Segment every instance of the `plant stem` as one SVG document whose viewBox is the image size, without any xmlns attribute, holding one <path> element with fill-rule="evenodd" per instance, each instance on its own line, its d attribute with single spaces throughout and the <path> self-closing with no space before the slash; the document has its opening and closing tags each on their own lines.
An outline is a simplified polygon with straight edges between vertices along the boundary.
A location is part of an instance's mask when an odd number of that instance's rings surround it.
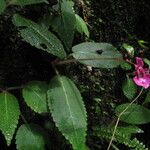
<svg viewBox="0 0 150 150">
<path fill-rule="evenodd" d="M 52 62 L 56 64 L 54 65 L 61 65 L 65 64 L 74 63 L 80 61 L 88 61 L 101 60 L 113 60 L 123 62 L 125 61 L 123 59 L 115 58 L 86 58 L 84 59 L 71 59 L 60 61 Z"/>
<path fill-rule="evenodd" d="M 5 91 L 9 91 L 21 89 L 23 88 L 23 84 L 22 86 L 10 87 L 4 88 L 0 88 L 1 93 L 2 92 Z"/>
<path fill-rule="evenodd" d="M 113 146 L 114 150 L 119 150 L 119 148 L 117 148 L 112 142 L 112 148 Z"/>
<path fill-rule="evenodd" d="M 110 148 L 112 144 L 113 140 L 115 136 L 116 131 L 121 117 L 133 103 L 139 98 L 143 91 L 143 88 L 142 88 L 136 98 L 123 110 L 119 115 L 115 125 L 111 139 L 108 146 L 107 150 L 110 150 Z"/>
</svg>

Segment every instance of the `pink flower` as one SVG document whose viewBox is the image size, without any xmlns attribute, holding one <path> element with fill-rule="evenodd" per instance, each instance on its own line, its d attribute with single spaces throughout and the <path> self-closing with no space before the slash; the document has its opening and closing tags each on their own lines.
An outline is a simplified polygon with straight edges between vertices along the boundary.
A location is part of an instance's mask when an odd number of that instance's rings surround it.
<svg viewBox="0 0 150 150">
<path fill-rule="evenodd" d="M 143 68 L 144 64 L 143 60 L 141 58 L 137 57 L 136 57 L 135 72 L 134 71 L 135 77 L 134 76 L 133 80 L 135 83 L 136 84 L 139 86 L 141 86 L 145 88 L 146 90 L 150 85 L 150 73 L 148 68 Z"/>
</svg>

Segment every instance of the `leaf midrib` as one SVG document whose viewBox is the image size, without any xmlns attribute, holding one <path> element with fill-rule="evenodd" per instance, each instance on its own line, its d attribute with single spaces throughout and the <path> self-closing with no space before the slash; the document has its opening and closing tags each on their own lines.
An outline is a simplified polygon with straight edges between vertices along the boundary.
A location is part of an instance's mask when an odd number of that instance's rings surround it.
<svg viewBox="0 0 150 150">
<path fill-rule="evenodd" d="M 70 104 L 69 106 L 69 101 L 66 91 L 65 86 L 64 88 L 62 77 L 57 78 L 61 80 L 58 81 L 60 81 L 62 88 L 64 92 L 64 94 L 66 98 L 65 101 L 66 99 L 66 103 L 68 107 L 71 120 L 75 133 L 76 141 L 76 143 L 78 143 L 77 140 L 78 138 L 76 130 L 74 123 L 73 118 L 71 111 Z"/>
</svg>

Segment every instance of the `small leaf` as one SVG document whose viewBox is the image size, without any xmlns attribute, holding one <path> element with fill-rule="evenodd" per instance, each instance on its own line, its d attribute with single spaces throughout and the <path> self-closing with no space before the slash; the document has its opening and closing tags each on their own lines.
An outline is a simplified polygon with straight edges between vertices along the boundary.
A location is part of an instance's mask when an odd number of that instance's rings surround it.
<svg viewBox="0 0 150 150">
<path fill-rule="evenodd" d="M 150 90 L 147 94 L 147 95 L 143 104 L 149 103 L 150 101 Z"/>
<path fill-rule="evenodd" d="M 95 67 L 98 68 L 112 68 L 116 67 L 122 63 L 123 59 L 122 60 L 122 56 L 117 50 L 117 49 L 110 44 L 106 43 L 100 43 L 88 42 L 84 42 L 86 43 L 82 43 L 73 47 L 72 50 L 74 52 L 72 56 L 80 62 L 89 66 Z"/>
<path fill-rule="evenodd" d="M 0 14 L 4 12 L 2 11 L 4 11 L 6 7 L 6 3 L 5 0 L 0 0 Z"/>
<path fill-rule="evenodd" d="M 120 65 L 122 69 L 127 70 L 131 70 L 132 68 L 132 67 L 129 63 L 123 62 L 124 63 L 120 63 L 122 64 Z"/>
<path fill-rule="evenodd" d="M 128 52 L 128 53 L 132 58 L 134 55 L 134 48 L 132 46 L 125 43 L 121 46 Z"/>
<path fill-rule="evenodd" d="M 40 26 L 34 22 L 30 20 L 24 18 L 19 15 L 14 15 L 13 18 L 13 23 L 18 27 L 22 28 L 20 31 L 21 35 L 25 41 L 29 43 L 33 46 L 35 46 L 35 47 L 45 51 L 61 58 L 67 57 L 66 56 L 66 52 L 64 50 L 63 46 L 60 41 L 55 35 L 50 32 L 45 28 L 41 26 Z"/>
<path fill-rule="evenodd" d="M 131 138 L 132 135 L 138 133 L 143 133 L 145 132 L 138 127 L 136 126 L 119 126 L 121 127 L 117 127 L 117 132 L 124 134 L 130 138 Z"/>
<path fill-rule="evenodd" d="M 31 81 L 33 82 L 30 82 L 24 87 L 22 93 L 23 91 L 23 97 L 28 106 L 33 110 L 38 113 L 46 113 L 47 111 L 47 101 L 46 97 L 47 93 L 47 86 L 45 82 L 35 81 Z"/>
<path fill-rule="evenodd" d="M 84 32 L 86 36 L 89 37 L 89 31 L 85 21 L 79 16 L 80 15 L 75 14 L 76 20 L 76 29 L 79 33 L 83 34 Z"/>
<path fill-rule="evenodd" d="M 146 58 L 144 58 L 144 62 L 149 66 L 150 69 L 150 60 Z"/>
<path fill-rule="evenodd" d="M 138 43 L 141 47 L 146 49 L 149 48 L 149 42 L 142 40 L 138 40 Z M 147 45 L 148 45 L 148 46 L 147 47 Z"/>
<path fill-rule="evenodd" d="M 27 5 L 36 4 L 43 3 L 43 2 L 48 4 L 48 1 L 46 0 L 12 0 L 8 2 L 10 3 L 8 4 L 13 5 L 18 5 L 23 6 Z"/>
<path fill-rule="evenodd" d="M 134 104 L 132 104 L 125 112 L 121 117 L 120 120 L 127 123 L 134 124 L 145 124 L 150 122 L 150 110 L 140 105 Z M 116 111 L 117 117 L 124 109 L 125 111 L 126 106 L 127 108 L 129 104 L 127 103 L 128 104 L 123 104 L 118 106 L 115 111 Z"/>
<path fill-rule="evenodd" d="M 51 81 L 49 86 L 48 95 L 48 100 L 49 108 L 52 114 L 52 116 L 58 128 L 69 142 L 70 142 L 75 150 L 85 150 L 85 139 L 87 127 L 86 118 L 86 114 L 85 107 L 83 103 L 82 98 L 79 91 L 72 81 L 66 77 L 64 76 L 55 76 Z"/>
<path fill-rule="evenodd" d="M 2 92 L 4 93 L 0 93 L 0 129 L 4 135 L 7 142 L 8 147 L 11 143 L 11 141 L 13 137 L 13 135 L 15 131 L 15 129 L 17 126 L 20 113 L 19 106 L 17 99 L 12 95 L 6 92 Z"/>
<path fill-rule="evenodd" d="M 66 47 L 68 50 L 69 51 L 70 51 L 70 47 L 71 48 L 74 36 L 74 30 L 76 22 L 75 14 L 73 9 L 74 3 L 75 2 L 71 1 L 62 0 L 62 2 L 55 7 L 57 7 L 62 11 L 58 12 L 61 14 L 52 18 L 54 19 L 52 20 L 51 21 L 51 25 L 55 32 L 57 32 L 59 36 L 64 43 Z"/>
<path fill-rule="evenodd" d="M 16 136 L 16 140 L 17 150 L 45 150 L 45 147 L 47 143 L 45 142 L 47 142 L 46 138 L 47 136 L 45 131 L 39 126 L 35 124 L 26 124 L 28 125 L 24 125 L 20 126 L 20 127 L 17 132 Z"/>
<path fill-rule="evenodd" d="M 133 80 L 128 77 L 123 84 L 122 89 L 125 96 L 130 100 L 132 100 L 134 97 L 137 91 L 137 87 L 134 83 Z"/>
</svg>

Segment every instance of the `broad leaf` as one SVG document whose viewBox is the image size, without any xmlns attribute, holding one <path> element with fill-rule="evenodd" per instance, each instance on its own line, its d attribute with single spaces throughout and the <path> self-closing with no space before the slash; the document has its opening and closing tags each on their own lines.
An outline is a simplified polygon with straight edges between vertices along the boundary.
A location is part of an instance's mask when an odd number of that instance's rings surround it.
<svg viewBox="0 0 150 150">
<path fill-rule="evenodd" d="M 83 34 L 84 33 L 88 38 L 89 36 L 89 31 L 85 21 L 78 15 L 77 14 L 75 15 L 76 19 L 76 29 L 79 33 Z"/>
<path fill-rule="evenodd" d="M 58 128 L 62 133 L 65 137 L 65 138 L 69 140 L 75 150 L 85 150 L 85 140 L 87 124 L 86 121 L 86 114 L 85 107 L 83 103 L 82 98 L 79 91 L 72 81 L 66 77 L 64 76 L 57 76 L 53 78 L 50 83 L 48 93 L 48 102 L 50 110 L 52 114 L 52 116 Z"/>
<path fill-rule="evenodd" d="M 45 82 L 35 81 L 31 81 L 33 82 L 29 82 L 23 89 L 23 97 L 28 106 L 33 110 L 38 113 L 43 113 L 47 112 L 47 101 L 46 97 L 47 93 L 47 86 Z"/>
<path fill-rule="evenodd" d="M 63 58 L 67 55 L 66 54 L 62 45 L 60 41 L 55 35 L 50 32 L 45 28 L 41 26 L 40 26 L 34 22 L 30 20 L 24 18 L 19 15 L 14 15 L 13 19 L 13 23 L 17 26 L 20 27 L 20 31 L 21 35 L 25 41 L 29 43 L 33 46 L 35 46 L 35 47 L 45 51 L 61 58 Z"/>
<path fill-rule="evenodd" d="M 134 97 L 137 91 L 137 87 L 134 83 L 132 79 L 128 78 L 127 78 L 123 84 L 122 89 L 125 96 L 130 100 L 132 100 Z"/>
<path fill-rule="evenodd" d="M 80 62 L 89 66 L 95 67 L 98 68 L 112 68 L 116 67 L 122 63 L 123 59 L 122 60 L 122 56 L 117 50 L 117 49 L 110 44 L 106 43 L 100 43 L 88 42 L 84 42 L 86 43 L 82 43 L 73 47 L 72 49 L 74 53 L 73 52 L 73 57 L 79 61 Z"/>
<path fill-rule="evenodd" d="M 147 94 L 147 95 L 143 104 L 149 103 L 150 101 L 150 90 Z"/>
<path fill-rule="evenodd" d="M 18 5 L 22 6 L 34 4 L 43 3 L 44 2 L 48 4 L 48 1 L 46 0 L 10 0 L 9 3 L 11 5 Z"/>
<path fill-rule="evenodd" d="M 19 106 L 17 99 L 12 95 L 6 92 L 2 92 L 4 93 L 0 93 L 0 129 L 5 137 L 8 147 L 11 143 L 11 141 L 13 137 L 13 135 L 15 131 L 15 129 L 17 126 L 20 113 Z"/>
<path fill-rule="evenodd" d="M 149 123 L 150 121 L 150 110 L 140 105 L 134 104 L 132 104 L 125 112 L 121 117 L 120 119 L 125 122 L 127 123 L 134 124 L 142 124 Z M 128 104 L 123 104 L 118 106 L 116 109 L 116 114 L 118 115 L 130 104 L 126 103 Z"/>
<path fill-rule="evenodd" d="M 0 14 L 5 10 L 6 6 L 6 4 L 5 0 L 0 0 Z"/>
<path fill-rule="evenodd" d="M 24 125 L 20 126 L 20 127 L 17 132 L 16 136 L 16 140 L 17 150 L 45 150 L 45 146 L 47 145 L 46 135 L 47 136 L 44 130 L 39 126 L 35 124 L 26 124 L 28 125 Z"/>
<path fill-rule="evenodd" d="M 54 17 L 51 21 L 51 26 L 53 27 L 54 31 L 58 33 L 59 36 L 64 43 L 67 49 L 71 48 L 73 39 L 74 37 L 74 30 L 76 22 L 75 14 L 73 9 L 74 3 L 71 1 L 62 0 L 61 4 L 59 5 L 61 12 L 60 10 L 60 15 Z"/>
</svg>

